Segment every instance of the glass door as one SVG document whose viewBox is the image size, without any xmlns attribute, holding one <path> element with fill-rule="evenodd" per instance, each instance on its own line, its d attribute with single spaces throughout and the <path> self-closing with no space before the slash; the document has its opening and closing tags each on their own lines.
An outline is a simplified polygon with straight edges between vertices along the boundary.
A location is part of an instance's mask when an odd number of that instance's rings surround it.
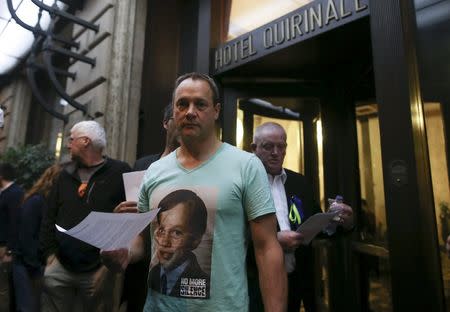
<svg viewBox="0 0 450 312">
<path fill-rule="evenodd" d="M 320 114 L 320 107 L 318 101 L 304 99 L 297 97 L 268 97 L 253 98 L 243 97 L 237 99 L 236 112 L 236 146 L 250 152 L 254 132 L 257 127 L 267 122 L 274 122 L 279 124 L 285 129 L 287 136 L 287 148 L 283 167 L 299 173 L 307 177 L 313 186 L 316 205 L 325 204 L 324 193 L 323 169 L 322 128 Z M 314 283 L 310 286 L 315 289 L 316 305 L 320 311 L 329 311 L 329 280 L 328 273 L 331 269 L 327 260 L 327 248 L 320 243 L 313 246 L 312 253 L 318 255 L 316 263 L 310 270 L 314 272 Z M 305 311 L 303 305 L 300 311 Z"/>
<path fill-rule="evenodd" d="M 355 111 L 356 119 L 360 181 L 361 207 L 356 213 L 357 219 L 357 235 L 353 247 L 359 266 L 359 305 L 362 311 L 392 311 L 392 301 L 387 233 L 387 229 L 382 164 L 378 110 L 377 103 L 357 103 Z"/>
<path fill-rule="evenodd" d="M 444 123 L 442 107 L 441 103 L 435 102 L 424 102 L 424 112 L 431 173 L 435 211 L 441 262 L 442 275 L 447 309 L 450 309 L 450 260 L 445 251 L 446 238 L 450 235 L 450 192 L 448 170 L 446 147 L 446 140 Z"/>
</svg>

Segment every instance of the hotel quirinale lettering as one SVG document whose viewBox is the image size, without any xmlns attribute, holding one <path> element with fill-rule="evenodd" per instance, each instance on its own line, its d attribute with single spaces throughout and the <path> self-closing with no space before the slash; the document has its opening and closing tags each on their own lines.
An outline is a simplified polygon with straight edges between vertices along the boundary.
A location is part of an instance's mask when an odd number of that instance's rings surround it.
<svg viewBox="0 0 450 312">
<path fill-rule="evenodd" d="M 271 50 L 277 49 L 295 42 L 300 41 L 305 37 L 310 37 L 317 33 L 336 27 L 336 23 L 342 24 L 347 20 L 355 19 L 355 15 L 367 15 L 362 13 L 368 13 L 368 0 L 327 0 L 323 1 L 316 1 L 307 6 L 303 7 L 280 19 L 275 22 L 265 25 L 250 33 L 220 47 L 215 50 L 214 59 L 214 67 L 217 72 L 229 68 L 236 64 L 260 54 L 266 54 Z"/>
</svg>

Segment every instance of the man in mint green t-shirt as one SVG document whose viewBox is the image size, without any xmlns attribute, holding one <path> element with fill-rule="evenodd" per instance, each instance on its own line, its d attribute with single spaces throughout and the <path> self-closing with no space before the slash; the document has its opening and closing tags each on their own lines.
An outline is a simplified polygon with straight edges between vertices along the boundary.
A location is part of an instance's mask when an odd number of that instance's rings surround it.
<svg viewBox="0 0 450 312">
<path fill-rule="evenodd" d="M 220 110 L 217 87 L 211 78 L 204 74 L 192 73 L 178 77 L 173 94 L 174 120 L 180 136 L 180 148 L 150 166 L 145 175 L 139 198 L 138 208 L 141 212 L 161 208 L 151 224 L 152 254 L 148 279 L 149 287 L 144 311 L 178 311 L 183 312 L 218 311 L 243 312 L 248 311 L 248 298 L 245 257 L 250 232 L 253 241 L 265 311 L 286 311 L 287 283 L 282 249 L 278 243 L 275 210 L 265 170 L 257 157 L 218 140 L 216 136 L 216 124 Z"/>
</svg>

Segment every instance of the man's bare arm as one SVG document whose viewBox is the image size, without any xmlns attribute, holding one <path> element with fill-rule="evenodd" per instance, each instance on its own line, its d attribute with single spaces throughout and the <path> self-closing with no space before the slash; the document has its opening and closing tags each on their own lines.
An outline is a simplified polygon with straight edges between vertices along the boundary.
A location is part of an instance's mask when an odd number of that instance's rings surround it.
<svg viewBox="0 0 450 312">
<path fill-rule="evenodd" d="M 281 247 L 277 239 L 277 230 L 276 226 L 277 222 L 274 214 L 270 214 L 262 216 L 250 221 L 250 225 L 254 248 L 256 261 L 258 268 L 261 293 L 266 311 L 279 311 L 281 312 L 286 311 L 287 303 L 287 277 L 284 265 L 284 255 Z"/>
</svg>

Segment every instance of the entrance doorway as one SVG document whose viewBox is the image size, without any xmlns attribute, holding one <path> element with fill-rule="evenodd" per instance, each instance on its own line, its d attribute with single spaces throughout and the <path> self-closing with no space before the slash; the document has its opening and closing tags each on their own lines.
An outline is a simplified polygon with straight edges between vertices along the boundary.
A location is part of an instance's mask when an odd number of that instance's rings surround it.
<svg viewBox="0 0 450 312">
<path fill-rule="evenodd" d="M 312 186 L 314 200 L 325 212 L 327 200 L 339 194 L 344 195 L 345 199 L 354 209 L 356 227 L 354 232 L 329 239 L 320 237 L 312 243 L 317 261 L 314 268 L 316 301 L 319 311 L 332 311 L 344 306 L 351 311 L 392 311 L 392 302 L 386 217 L 384 204 L 383 179 L 381 171 L 380 136 L 377 124 L 377 106 L 368 102 L 337 99 L 331 92 L 325 96 L 312 97 L 313 91 L 321 90 L 302 85 L 297 82 L 287 81 L 283 83 L 240 84 L 232 83 L 224 86 L 224 139 L 242 149 L 251 151 L 250 146 L 255 128 L 264 122 L 271 121 L 279 123 L 287 131 L 288 145 L 284 166 L 305 176 Z M 300 95 L 299 90 L 310 90 Z M 357 177 L 351 172 L 360 173 Z M 329 98 L 334 98 L 331 104 Z M 231 114 L 234 119 L 228 119 Z"/>
<path fill-rule="evenodd" d="M 355 217 L 355 231 L 336 238 L 314 240 L 313 245 L 318 259 L 315 266 L 317 302 L 319 311 L 393 311 L 394 306 L 402 307 L 410 305 L 410 288 L 418 297 L 420 290 L 415 283 L 414 270 L 424 262 L 438 246 L 442 249 L 449 228 L 447 199 L 449 195 L 447 142 L 448 132 L 446 106 L 424 95 L 423 111 L 415 115 L 394 105 L 377 105 L 373 65 L 371 32 L 368 19 L 363 19 L 312 39 L 265 56 L 216 76 L 224 90 L 222 133 L 225 141 L 248 150 L 252 139 L 253 128 L 272 117 L 283 125 L 295 142 L 287 144 L 296 147 L 286 153 L 294 155 L 293 168 L 307 177 L 313 187 L 314 198 L 324 211 L 327 198 L 341 194 L 353 208 Z M 414 184 L 418 170 L 410 164 L 410 155 L 383 161 L 383 154 L 396 153 L 403 142 L 390 140 L 396 133 L 398 126 L 405 135 L 409 119 L 418 122 L 421 117 L 425 121 L 434 199 L 433 223 L 419 206 L 411 205 L 411 196 L 401 191 Z M 443 284 L 448 285 L 448 258 L 441 250 L 442 274 L 436 273 L 441 267 L 431 260 L 427 267 L 443 280 L 423 290 L 422 298 L 438 298 Z M 295 122 L 286 116 L 272 116 L 266 111 L 257 111 L 244 104 L 250 99 L 257 99 L 300 114 Z M 428 250 L 416 248 L 413 257 L 409 252 L 412 240 L 418 246 L 434 235 L 427 234 L 437 229 L 439 238 Z M 402 227 L 408 217 L 405 212 L 415 217 L 426 216 L 420 223 L 423 231 L 419 232 L 412 227 Z M 409 151 L 412 144 L 408 141 L 404 148 Z M 396 94 L 396 90 L 390 90 L 386 96 Z M 421 272 L 419 280 L 427 282 Z M 398 118 L 403 121 L 399 125 L 394 122 Z M 422 185 L 417 191 L 427 190 Z"/>
</svg>

